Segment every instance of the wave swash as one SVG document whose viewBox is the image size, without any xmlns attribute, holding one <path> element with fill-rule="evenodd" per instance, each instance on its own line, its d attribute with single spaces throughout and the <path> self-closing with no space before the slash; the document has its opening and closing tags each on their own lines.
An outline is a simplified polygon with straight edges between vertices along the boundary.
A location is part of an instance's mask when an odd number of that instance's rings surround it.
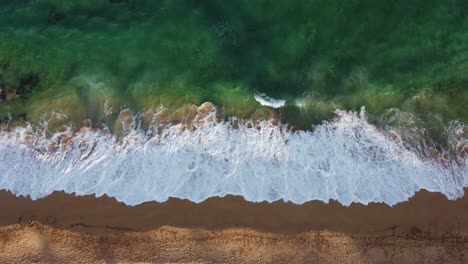
<svg viewBox="0 0 468 264">
<path fill-rule="evenodd" d="M 328 201 L 333 198 L 346 206 L 354 202 L 366 204 L 373 202 L 382 202 L 392 205 L 407 200 L 421 189 L 443 193 L 450 199 L 455 199 L 463 195 L 463 188 L 468 186 L 468 162 L 465 155 L 454 161 L 441 162 L 423 156 L 403 143 L 395 132 L 379 129 L 367 121 L 364 110 L 360 113 L 343 111 L 337 111 L 337 118 L 313 127 L 313 131 L 292 131 L 283 126 L 264 121 L 253 126 L 248 122 L 231 122 L 215 121 L 216 110 L 214 106 L 210 111 L 197 114 L 192 129 L 183 128 L 182 124 L 156 125 L 144 131 L 133 124 L 127 123 L 123 133 L 119 136 L 113 135 L 105 129 L 95 129 L 85 126 L 76 132 L 70 129 L 47 136 L 31 126 L 14 128 L 0 133 L 0 189 L 6 189 L 17 195 L 28 195 L 35 199 L 46 196 L 55 191 L 63 191 L 79 195 L 94 194 L 98 196 L 106 194 L 129 205 L 134 205 L 147 201 L 165 202 L 170 196 L 199 202 L 213 196 L 240 195 L 250 201 L 273 201 L 281 199 L 298 204 L 313 200 Z"/>
</svg>

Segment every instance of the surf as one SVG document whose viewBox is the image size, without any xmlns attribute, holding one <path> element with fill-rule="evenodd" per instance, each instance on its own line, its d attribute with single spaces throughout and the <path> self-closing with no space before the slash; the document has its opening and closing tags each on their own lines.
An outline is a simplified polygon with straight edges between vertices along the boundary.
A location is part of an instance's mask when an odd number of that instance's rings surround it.
<svg viewBox="0 0 468 264">
<path fill-rule="evenodd" d="M 0 189 L 8 190 L 17 195 L 29 196 L 33 199 L 44 197 L 55 191 L 63 191 L 80 195 L 93 194 L 100 197 L 105 194 L 129 205 L 135 205 L 148 201 L 163 202 L 172 197 L 199 202 L 213 196 L 240 195 L 253 202 L 284 200 L 299 204 L 314 200 L 327 202 L 332 199 L 344 204 L 381 202 L 391 205 L 406 201 L 421 189 L 442 193 L 450 199 L 457 199 L 463 195 L 463 188 L 468 186 L 468 159 L 461 154 L 452 159 L 444 159 L 443 155 L 432 158 L 405 143 L 397 131 L 385 130 L 370 123 L 364 109 L 360 111 L 335 111 L 335 118 L 314 126 L 309 130 L 293 131 L 283 124 L 267 120 L 241 120 L 233 118 L 224 121 L 217 118 L 218 110 L 209 103 L 194 108 L 190 119 L 185 118 L 179 123 L 161 121 L 165 110 L 160 110 L 146 117 L 150 119 L 146 127 L 142 125 L 141 114 L 135 114 L 128 110 L 122 111 L 116 123 L 119 133 L 102 125 L 92 125 L 90 120 L 79 129 L 70 128 L 47 135 L 46 123 L 41 129 L 34 125 L 19 126 L 0 132 Z M 467 141 L 463 137 L 454 143 L 463 151 Z"/>
</svg>

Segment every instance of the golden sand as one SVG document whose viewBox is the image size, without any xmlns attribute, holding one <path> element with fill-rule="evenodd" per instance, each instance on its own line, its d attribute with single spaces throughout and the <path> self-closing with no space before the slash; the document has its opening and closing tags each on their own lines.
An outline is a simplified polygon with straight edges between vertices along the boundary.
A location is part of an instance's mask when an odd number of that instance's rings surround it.
<svg viewBox="0 0 468 264">
<path fill-rule="evenodd" d="M 131 207 L 107 197 L 78 196 L 62 193 L 55 193 L 45 198 L 35 201 L 2 191 L 0 195 L 0 263 L 212 263 L 468 263 L 468 198 L 450 201 L 440 194 L 421 191 L 409 201 L 393 207 L 381 204 L 342 206 L 332 200 L 330 204 L 314 201 L 299 205 L 279 201 L 272 203 L 250 203 L 239 197 L 210 198 L 199 205 L 186 200 L 172 199 L 164 203 L 150 202 Z"/>
</svg>

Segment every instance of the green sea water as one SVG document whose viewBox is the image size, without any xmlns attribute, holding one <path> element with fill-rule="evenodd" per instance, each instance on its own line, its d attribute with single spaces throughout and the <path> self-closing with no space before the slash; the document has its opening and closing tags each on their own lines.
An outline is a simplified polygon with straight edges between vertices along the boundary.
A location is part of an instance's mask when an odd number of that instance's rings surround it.
<svg viewBox="0 0 468 264">
<path fill-rule="evenodd" d="M 446 123 L 455 119 L 468 124 L 468 2 L 461 0 L 405 0 L 385 1 L 363 0 L 335 1 L 323 0 L 257 1 L 133 0 L 14 0 L 0 2 L 0 114 L 2 119 L 23 119 L 34 123 L 50 112 L 65 113 L 71 120 L 79 122 L 87 117 L 99 123 L 107 121 L 103 110 L 107 107 L 117 110 L 127 108 L 138 111 L 161 105 L 175 109 L 184 105 L 212 102 L 228 116 L 247 118 L 259 111 L 275 113 L 285 122 L 299 128 L 307 128 L 330 118 L 335 109 L 356 110 L 364 106 L 375 123 L 395 122 L 395 112 L 408 114 L 436 135 Z M 254 98 L 254 93 L 263 93 L 270 97 L 287 100 L 285 106 L 276 110 L 260 105 Z"/>
</svg>

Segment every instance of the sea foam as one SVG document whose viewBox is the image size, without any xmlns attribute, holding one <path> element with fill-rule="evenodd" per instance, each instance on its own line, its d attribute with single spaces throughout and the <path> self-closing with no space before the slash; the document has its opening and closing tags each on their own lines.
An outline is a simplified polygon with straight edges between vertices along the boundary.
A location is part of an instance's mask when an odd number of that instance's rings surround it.
<svg viewBox="0 0 468 264">
<path fill-rule="evenodd" d="M 364 113 L 338 111 L 335 119 L 314 127 L 312 131 L 299 131 L 293 132 L 265 121 L 258 126 L 243 124 L 234 126 L 229 122 L 221 122 L 207 119 L 194 129 L 182 129 L 180 125 L 166 125 L 159 128 L 158 134 L 134 128 L 129 130 L 118 139 L 106 131 L 83 128 L 78 132 L 66 131 L 47 138 L 30 127 L 22 127 L 0 133 L 0 189 L 8 190 L 17 195 L 28 195 L 35 199 L 46 196 L 55 191 L 63 191 L 80 195 L 94 194 L 98 196 L 106 194 L 129 205 L 134 205 L 147 201 L 165 202 L 170 196 L 200 202 L 212 196 L 239 195 L 250 201 L 273 201 L 281 199 L 299 204 L 313 200 L 328 201 L 333 198 L 346 206 L 354 202 L 361 203 L 382 202 L 392 205 L 407 200 L 421 189 L 444 193 L 450 200 L 463 196 L 463 188 L 468 186 L 467 158 L 452 162 L 442 163 L 423 157 L 403 144 L 396 135 L 392 138 L 385 132 L 368 123 Z"/>
<path fill-rule="evenodd" d="M 263 106 L 266 106 L 274 108 L 280 108 L 285 106 L 286 100 L 282 99 L 277 99 L 270 97 L 263 93 L 258 93 L 257 91 L 254 95 L 254 99 Z"/>
</svg>

